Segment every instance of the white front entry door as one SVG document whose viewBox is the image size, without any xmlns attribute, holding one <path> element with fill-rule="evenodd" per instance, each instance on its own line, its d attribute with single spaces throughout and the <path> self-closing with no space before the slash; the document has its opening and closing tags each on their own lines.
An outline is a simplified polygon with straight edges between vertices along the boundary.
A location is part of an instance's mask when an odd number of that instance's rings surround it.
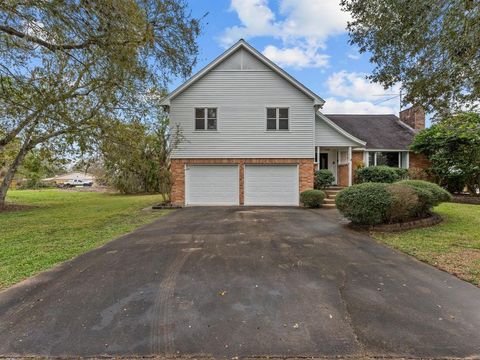
<svg viewBox="0 0 480 360">
<path fill-rule="evenodd" d="M 185 201 L 186 205 L 239 205 L 239 170 L 238 165 L 187 165 L 185 169 Z"/>
<path fill-rule="evenodd" d="M 287 206 L 299 206 L 299 177 L 297 165 L 245 165 L 244 184 L 244 205 L 264 205 Z"/>
</svg>

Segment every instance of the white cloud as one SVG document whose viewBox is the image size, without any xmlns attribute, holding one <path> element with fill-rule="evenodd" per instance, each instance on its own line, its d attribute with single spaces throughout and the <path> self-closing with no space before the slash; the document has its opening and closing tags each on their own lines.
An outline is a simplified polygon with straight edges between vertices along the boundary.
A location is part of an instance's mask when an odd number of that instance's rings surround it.
<svg viewBox="0 0 480 360">
<path fill-rule="evenodd" d="M 304 67 L 324 67 L 328 65 L 328 55 L 316 53 L 309 53 L 308 49 L 302 49 L 298 47 L 280 49 L 272 45 L 268 45 L 263 52 L 265 56 L 277 64 L 283 67 L 303 68 Z"/>
<path fill-rule="evenodd" d="M 365 73 L 349 72 L 342 70 L 331 75 L 327 80 L 327 84 L 328 92 L 331 97 L 327 99 L 323 110 L 327 113 L 345 113 L 368 114 L 397 114 L 399 107 L 399 96 L 400 86 L 398 85 L 386 90 L 381 85 L 371 82 L 367 79 Z"/>
<path fill-rule="evenodd" d="M 358 54 L 349 53 L 348 52 L 347 57 L 353 60 L 358 60 L 362 57 Z"/>
<path fill-rule="evenodd" d="M 389 98 L 393 98 L 389 102 L 398 102 L 398 96 L 400 88 L 398 85 L 386 90 L 379 84 L 370 82 L 366 77 L 366 73 L 349 72 L 342 70 L 331 75 L 327 80 L 327 86 L 330 94 L 336 96 L 346 97 L 359 100 L 383 101 Z"/>
<path fill-rule="evenodd" d="M 269 58 L 267 54 L 274 55 L 284 60 L 284 65 L 295 67 L 321 67 L 326 66 L 327 55 L 319 53 L 325 48 L 325 43 L 328 38 L 345 32 L 345 28 L 349 17 L 348 13 L 342 12 L 338 0 L 280 0 L 278 17 L 272 10 L 267 0 L 231 0 L 231 10 L 236 12 L 242 25 L 227 28 L 220 40 L 224 46 L 229 46 L 240 38 L 248 39 L 254 37 L 267 36 L 282 40 L 282 49 L 268 45 L 263 53 Z M 298 61 L 291 61 L 294 57 Z"/>
<path fill-rule="evenodd" d="M 343 114 L 347 113 L 354 114 L 394 114 L 398 113 L 398 109 L 393 106 L 379 105 L 375 105 L 374 103 L 367 101 L 354 101 L 349 99 L 343 100 L 339 100 L 333 97 L 327 98 L 324 106 L 321 111 L 327 114 Z"/>
</svg>

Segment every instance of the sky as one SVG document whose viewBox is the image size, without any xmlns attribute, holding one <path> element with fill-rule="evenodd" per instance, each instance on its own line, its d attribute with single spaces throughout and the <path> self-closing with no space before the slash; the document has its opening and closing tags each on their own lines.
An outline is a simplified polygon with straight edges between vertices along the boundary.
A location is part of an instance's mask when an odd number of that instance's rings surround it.
<svg viewBox="0 0 480 360">
<path fill-rule="evenodd" d="M 322 111 L 327 114 L 339 113 L 376 114 L 399 114 L 399 87 L 385 90 L 380 85 L 371 83 L 365 78 L 372 70 L 374 66 L 369 61 L 369 53 L 360 54 L 355 46 L 348 44 L 349 38 L 345 29 L 349 17 L 348 13 L 342 12 L 338 0 L 188 0 L 193 17 L 200 17 L 206 14 L 203 21 L 203 30 L 198 42 L 200 51 L 194 73 L 201 69 L 241 38 L 245 39 L 254 47 L 302 83 L 326 100 Z M 172 90 L 184 81 L 177 79 L 170 84 L 169 90 Z"/>
</svg>

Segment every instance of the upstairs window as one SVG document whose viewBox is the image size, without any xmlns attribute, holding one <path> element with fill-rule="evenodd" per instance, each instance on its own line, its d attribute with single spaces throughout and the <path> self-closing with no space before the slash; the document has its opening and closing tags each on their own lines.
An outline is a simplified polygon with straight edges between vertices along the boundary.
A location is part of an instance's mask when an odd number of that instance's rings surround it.
<svg viewBox="0 0 480 360">
<path fill-rule="evenodd" d="M 277 130 L 289 130 L 289 108 L 272 108 L 268 107 L 267 110 L 267 122 L 266 127 L 268 131 Z"/>
<path fill-rule="evenodd" d="M 195 108 L 195 130 L 217 130 L 217 108 Z"/>
</svg>

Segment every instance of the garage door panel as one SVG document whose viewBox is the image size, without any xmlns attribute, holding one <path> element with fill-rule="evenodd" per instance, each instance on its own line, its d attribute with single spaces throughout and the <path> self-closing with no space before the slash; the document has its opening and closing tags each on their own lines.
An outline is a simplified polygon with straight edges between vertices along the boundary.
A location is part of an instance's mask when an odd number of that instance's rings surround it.
<svg viewBox="0 0 480 360">
<path fill-rule="evenodd" d="M 297 165 L 245 165 L 245 197 L 244 201 L 245 205 L 290 205 L 297 206 L 299 202 L 298 194 L 299 190 L 298 179 L 298 169 Z"/>
<path fill-rule="evenodd" d="M 185 181 L 186 205 L 239 205 L 239 173 L 237 165 L 192 165 L 185 168 Z"/>
</svg>

